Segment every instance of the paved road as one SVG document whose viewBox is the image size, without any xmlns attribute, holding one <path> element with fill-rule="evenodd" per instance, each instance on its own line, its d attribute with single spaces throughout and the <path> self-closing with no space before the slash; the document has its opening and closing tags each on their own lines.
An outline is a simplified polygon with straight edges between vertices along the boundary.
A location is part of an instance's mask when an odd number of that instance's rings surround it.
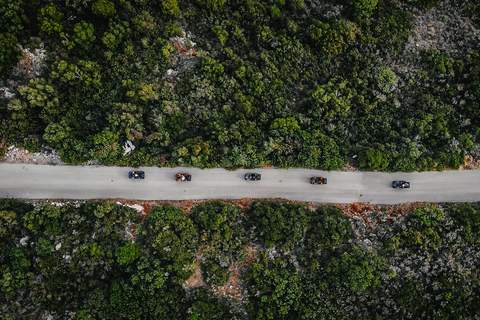
<svg viewBox="0 0 480 320">
<path fill-rule="evenodd" d="M 130 169 L 125 167 L 79 166 L 53 166 L 29 164 L 14 164 L 0 163 L 0 197 L 8 197 L 28 199 L 44 199 L 49 198 L 82 199 L 117 198 L 149 200 L 213 199 L 220 198 L 237 199 L 246 197 L 255 198 L 282 198 L 305 201 L 335 203 L 369 202 L 373 204 L 391 204 L 420 201 L 425 202 L 465 202 L 480 201 L 480 170 L 412 173 L 341 172 L 337 171 L 328 172 L 316 170 L 300 169 L 266 169 L 229 171 L 222 169 L 203 170 L 194 168 L 161 168 L 151 167 L 139 168 L 145 171 L 146 176 L 145 180 L 130 180 L 127 175 Z M 399 179 L 411 181 L 411 189 L 393 189 L 390 181 Z M 192 182 L 176 182 L 173 177 L 178 171 L 192 174 Z M 262 174 L 262 181 L 246 182 L 243 177 L 246 172 L 257 172 Z M 310 185 L 310 176 L 327 176 L 328 185 Z"/>
</svg>

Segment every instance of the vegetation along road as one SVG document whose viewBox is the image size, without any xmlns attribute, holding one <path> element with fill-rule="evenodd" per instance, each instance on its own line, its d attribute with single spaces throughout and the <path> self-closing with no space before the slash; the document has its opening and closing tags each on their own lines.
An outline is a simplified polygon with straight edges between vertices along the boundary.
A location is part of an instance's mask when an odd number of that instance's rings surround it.
<svg viewBox="0 0 480 320">
<path fill-rule="evenodd" d="M 418 201 L 425 202 L 471 202 L 480 200 L 480 170 L 410 173 L 350 172 L 333 171 L 329 172 L 304 169 L 264 169 L 228 171 L 223 169 L 173 168 L 144 167 L 139 169 L 145 171 L 145 180 L 133 180 L 128 178 L 129 167 L 79 166 L 55 166 L 0 163 L 0 197 L 8 197 L 30 199 L 55 198 L 78 199 L 115 198 L 157 200 L 211 199 L 224 198 L 232 199 L 245 198 L 284 198 L 293 200 L 332 203 L 369 202 L 373 204 L 392 204 Z M 411 182 L 411 189 L 395 189 L 391 187 L 392 180 L 406 180 Z M 175 182 L 174 175 L 179 172 L 192 174 L 192 182 Z M 328 178 L 328 185 L 310 185 L 311 176 L 324 176 Z M 262 181 L 244 181 L 244 174 L 248 172 L 257 172 L 262 174 Z"/>
</svg>

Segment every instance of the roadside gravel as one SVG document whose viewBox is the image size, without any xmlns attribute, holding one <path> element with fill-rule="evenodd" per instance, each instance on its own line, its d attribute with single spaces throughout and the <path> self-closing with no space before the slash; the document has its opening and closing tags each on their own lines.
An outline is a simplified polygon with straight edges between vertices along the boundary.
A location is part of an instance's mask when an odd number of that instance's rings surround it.
<svg viewBox="0 0 480 320">
<path fill-rule="evenodd" d="M 30 153 L 29 151 L 22 148 L 18 148 L 14 146 L 10 146 L 7 152 L 1 161 L 9 163 L 21 163 L 32 164 L 55 165 L 66 165 L 61 160 L 59 156 L 54 149 L 45 149 L 44 151 L 37 153 Z"/>
</svg>

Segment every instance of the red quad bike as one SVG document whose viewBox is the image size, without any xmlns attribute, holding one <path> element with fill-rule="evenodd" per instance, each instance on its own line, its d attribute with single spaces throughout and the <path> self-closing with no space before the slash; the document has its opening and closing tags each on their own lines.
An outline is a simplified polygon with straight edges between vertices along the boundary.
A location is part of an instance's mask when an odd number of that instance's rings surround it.
<svg viewBox="0 0 480 320">
<path fill-rule="evenodd" d="M 184 182 L 191 181 L 191 175 L 187 173 L 177 173 L 175 176 L 175 180 L 179 182 L 183 182 L 184 180 Z"/>
<path fill-rule="evenodd" d="M 327 178 L 321 177 L 312 177 L 310 181 L 311 181 L 311 184 L 318 185 L 322 185 L 327 184 Z"/>
</svg>

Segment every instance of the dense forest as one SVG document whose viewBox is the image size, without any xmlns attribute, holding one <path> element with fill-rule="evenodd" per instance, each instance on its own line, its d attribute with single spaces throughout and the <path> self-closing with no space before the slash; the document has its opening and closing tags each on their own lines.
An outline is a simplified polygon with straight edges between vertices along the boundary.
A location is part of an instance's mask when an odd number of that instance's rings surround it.
<svg viewBox="0 0 480 320">
<path fill-rule="evenodd" d="M 0 319 L 205 319 L 346 319 L 479 319 L 480 301 L 480 203 L 435 205 L 427 204 L 406 207 L 362 208 L 347 216 L 340 207 L 257 201 L 250 202 L 248 206 L 214 201 L 200 203 L 187 213 L 172 205 L 155 206 L 145 215 L 119 203 L 103 202 L 33 204 L 7 199 L 0 199 Z M 220 293 L 235 286 L 237 295 Z M 203 280 L 192 281 L 194 273 Z"/>
<path fill-rule="evenodd" d="M 104 164 L 216 167 L 238 168 L 268 164 L 280 167 L 302 166 L 332 170 L 350 164 L 360 169 L 402 171 L 460 168 L 466 156 L 479 157 L 480 127 L 480 29 L 480 4 L 475 0 L 161 0 L 0 0 L 0 156 L 12 143 L 34 152 L 53 147 L 67 164 L 79 164 L 89 160 Z"/>
</svg>

